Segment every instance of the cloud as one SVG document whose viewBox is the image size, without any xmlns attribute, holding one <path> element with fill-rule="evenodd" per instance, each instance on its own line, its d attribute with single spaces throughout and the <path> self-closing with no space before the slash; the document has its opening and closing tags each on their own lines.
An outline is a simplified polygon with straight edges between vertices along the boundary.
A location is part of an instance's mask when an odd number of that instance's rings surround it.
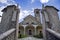
<svg viewBox="0 0 60 40">
<path fill-rule="evenodd" d="M 41 3 L 46 3 L 50 0 L 40 0 Z"/>
<path fill-rule="evenodd" d="M 1 12 L 1 10 L 5 8 L 5 6 L 1 6 L 0 8 L 0 14 L 2 17 L 3 12 Z"/>
<path fill-rule="evenodd" d="M 31 4 L 32 3 L 36 0 L 31 0 Z"/>
<path fill-rule="evenodd" d="M 3 11 L 2 13 L 1 10 L 5 8 L 6 6 L 11 5 L 17 5 L 17 3 L 13 0 L 0 0 L 0 15 L 2 16 Z M 20 4 L 19 7 L 20 8 L 21 8 Z M 0 19 L 1 22 L 1 17 Z"/>
<path fill-rule="evenodd" d="M 31 10 L 20 10 L 19 19 L 25 18 L 26 16 L 34 14 L 33 13 L 33 11 Z"/>
<path fill-rule="evenodd" d="M 17 4 L 16 3 L 14 0 L 0 0 L 0 3 L 4 4 L 3 3 L 7 5 Z"/>
<path fill-rule="evenodd" d="M 27 16 L 29 15 L 33 15 L 34 16 L 33 10 L 20 10 L 19 18 L 20 22 Z"/>
<path fill-rule="evenodd" d="M 14 5 L 12 4 L 16 5 L 16 2 L 13 0 L 0 0 L 0 4 L 1 2 L 0 7 L 0 15 L 2 15 L 2 14 L 1 10 L 7 6 L 8 5 Z M 3 5 L 2 6 L 2 4 L 3 4 Z"/>
<path fill-rule="evenodd" d="M 2 17 L 1 7 L 0 10 L 0 17 L 1 15 Z M 0 18 L 0 23 L 1 21 L 1 17 Z"/>
<path fill-rule="evenodd" d="M 0 7 L 0 13 L 2 13 L 1 10 L 8 5 L 14 5 L 12 4 L 16 5 L 16 2 L 13 0 L 0 0 L 0 4 L 1 2 Z"/>
<path fill-rule="evenodd" d="M 0 7 L 0 12 L 1 14 L 1 10 L 8 5 L 17 5 L 17 3 L 13 0 L 0 0 L 0 4 L 1 2 Z M 20 4 L 19 7 L 20 8 L 21 8 Z"/>
<path fill-rule="evenodd" d="M 8 1 L 6 0 L 0 0 L 0 3 L 6 3 Z"/>
<path fill-rule="evenodd" d="M 24 18 L 29 14 L 27 10 L 20 10 L 19 18 L 19 22 L 21 22 L 23 19 Z"/>
</svg>

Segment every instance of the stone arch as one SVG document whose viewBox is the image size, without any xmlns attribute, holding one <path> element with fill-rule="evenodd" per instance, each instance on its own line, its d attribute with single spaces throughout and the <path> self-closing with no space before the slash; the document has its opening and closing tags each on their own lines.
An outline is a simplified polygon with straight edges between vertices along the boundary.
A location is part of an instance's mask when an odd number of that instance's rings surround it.
<svg viewBox="0 0 60 40">
<path fill-rule="evenodd" d="M 20 25 L 19 28 L 19 33 L 23 35 L 24 33 L 24 27 Z"/>
<path fill-rule="evenodd" d="M 38 25 L 36 28 L 36 33 L 38 36 L 41 31 L 42 33 L 42 26 Z"/>
<path fill-rule="evenodd" d="M 34 26 L 29 25 L 27 26 L 26 26 L 25 30 L 26 28 L 26 35 L 29 36 L 33 36 L 35 32 L 35 30 Z"/>
</svg>

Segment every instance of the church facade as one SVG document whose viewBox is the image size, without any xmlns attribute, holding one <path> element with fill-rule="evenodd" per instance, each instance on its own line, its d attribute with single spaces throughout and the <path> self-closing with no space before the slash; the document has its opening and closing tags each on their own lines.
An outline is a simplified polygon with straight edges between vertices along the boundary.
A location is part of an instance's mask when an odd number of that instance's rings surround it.
<svg viewBox="0 0 60 40">
<path fill-rule="evenodd" d="M 45 36 L 45 32 L 47 28 L 49 28 L 55 31 L 60 33 L 59 28 L 60 28 L 59 25 L 59 21 L 58 12 L 59 10 L 53 6 L 47 6 L 43 7 L 44 9 L 45 10 L 41 9 L 43 10 L 39 9 L 34 9 L 34 11 L 35 17 L 31 16 L 33 15 L 29 15 L 23 19 L 25 20 L 21 22 L 20 21 L 19 28 L 19 33 L 30 36 L 31 34 L 31 36 L 36 35 L 37 35 L 42 32 L 43 34 L 43 36 Z M 41 22 L 40 13 L 42 13 L 42 25 Z"/>
<path fill-rule="evenodd" d="M 31 16 L 33 15 L 28 15 L 27 18 L 26 16 L 22 22 L 20 22 L 19 27 L 19 33 L 24 35 L 31 36 L 36 35 L 40 35 L 38 34 L 42 32 L 42 26 L 40 18 L 40 9 L 35 9 L 34 11 L 35 17 Z"/>
</svg>

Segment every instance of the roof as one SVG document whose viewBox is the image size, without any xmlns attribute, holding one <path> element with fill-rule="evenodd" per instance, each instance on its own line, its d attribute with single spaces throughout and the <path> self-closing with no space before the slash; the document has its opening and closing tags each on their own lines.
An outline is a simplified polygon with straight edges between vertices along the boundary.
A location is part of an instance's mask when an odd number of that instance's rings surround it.
<svg viewBox="0 0 60 40">
<path fill-rule="evenodd" d="M 29 22 L 32 23 L 33 21 L 34 25 L 38 25 L 36 24 L 40 25 L 40 24 L 36 19 L 34 16 L 30 15 L 26 16 L 28 17 L 25 17 L 23 21 L 19 23 L 24 25 Z"/>
<path fill-rule="evenodd" d="M 25 17 L 23 21 L 19 23 L 25 25 L 27 25 L 25 24 L 30 22 L 32 23 L 33 21 L 35 25 L 36 23 L 37 25 L 37 20 L 35 19 L 36 18 L 31 15 L 27 15 L 29 16 Z M 30 21 L 29 22 L 29 20 L 30 20 Z"/>
<path fill-rule="evenodd" d="M 36 8 L 36 9 L 33 10 L 39 10 L 40 12 L 40 9 Z"/>
<path fill-rule="evenodd" d="M 59 11 L 56 7 L 52 6 L 45 6 L 45 8 L 50 7 L 48 8 L 53 8 L 58 11 Z"/>
<path fill-rule="evenodd" d="M 31 15 L 28 15 L 28 16 L 23 19 L 25 19 L 30 17 L 31 18 L 36 18 Z"/>
<path fill-rule="evenodd" d="M 2 12 L 7 10 L 8 7 L 17 7 L 14 5 L 10 5 L 6 7 L 2 10 Z"/>
</svg>

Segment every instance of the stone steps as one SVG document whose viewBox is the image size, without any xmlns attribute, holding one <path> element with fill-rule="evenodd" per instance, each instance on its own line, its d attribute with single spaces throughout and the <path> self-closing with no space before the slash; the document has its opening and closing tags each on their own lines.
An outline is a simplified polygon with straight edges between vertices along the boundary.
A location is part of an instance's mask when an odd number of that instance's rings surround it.
<svg viewBox="0 0 60 40">
<path fill-rule="evenodd" d="M 17 40 L 42 40 L 44 39 L 40 39 L 32 37 L 28 37 L 19 39 Z"/>
</svg>

